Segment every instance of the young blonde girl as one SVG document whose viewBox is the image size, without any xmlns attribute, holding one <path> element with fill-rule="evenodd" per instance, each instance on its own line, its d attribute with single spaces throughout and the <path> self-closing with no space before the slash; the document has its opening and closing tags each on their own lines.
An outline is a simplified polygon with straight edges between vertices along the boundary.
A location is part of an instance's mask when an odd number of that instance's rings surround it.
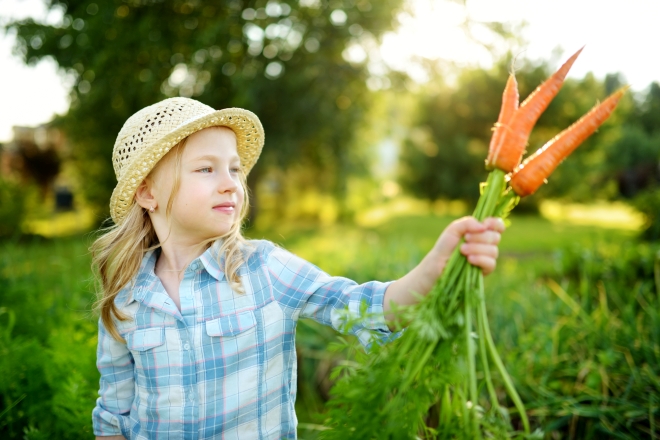
<svg viewBox="0 0 660 440">
<path fill-rule="evenodd" d="M 264 143 L 264 131 L 256 115 L 241 109 L 215 110 L 190 98 L 171 98 L 146 108 L 129 118 L 119 134 L 113 150 L 113 163 L 118 181 L 109 205 L 115 225 L 93 244 L 94 262 L 102 287 L 97 365 L 101 374 L 99 396 L 93 412 L 94 433 L 97 437 L 137 439 L 270 439 L 295 438 L 297 422 L 294 409 L 296 390 L 295 328 L 299 318 L 310 318 L 339 329 L 345 308 L 358 315 L 364 302 L 370 318 L 352 331 L 366 345 L 375 334 L 385 336 L 391 334 L 385 318 L 392 303 L 402 305 L 415 303 L 416 293 L 428 294 L 453 250 L 463 238 L 461 251 L 487 274 L 494 270 L 503 223 L 498 219 L 488 219 L 482 223 L 468 216 L 449 225 L 420 264 L 399 280 L 385 283 L 374 281 L 360 285 L 345 278 L 335 277 L 267 241 L 247 240 L 241 236 L 241 226 L 249 205 L 245 178 L 257 160 Z"/>
</svg>

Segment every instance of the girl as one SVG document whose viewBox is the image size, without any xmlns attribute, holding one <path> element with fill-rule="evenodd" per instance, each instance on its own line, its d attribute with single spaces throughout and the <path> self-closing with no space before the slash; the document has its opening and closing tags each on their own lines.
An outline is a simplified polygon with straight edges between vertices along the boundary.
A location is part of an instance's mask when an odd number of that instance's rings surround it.
<svg viewBox="0 0 660 440">
<path fill-rule="evenodd" d="M 348 279 L 329 276 L 316 267 L 267 241 L 245 240 L 240 229 L 248 207 L 246 177 L 261 152 L 265 137 L 257 116 L 242 109 L 215 110 L 189 98 L 171 98 L 146 108 L 129 118 L 119 134 L 113 150 L 113 163 L 118 182 L 109 204 L 115 225 L 93 244 L 94 263 L 102 284 L 97 365 L 101 375 L 99 396 L 92 416 L 96 437 L 138 439 L 276 439 L 296 437 L 296 356 L 294 339 L 297 319 L 310 318 L 339 329 L 345 308 L 358 315 L 364 302 L 371 317 L 352 330 L 365 346 L 375 334 L 387 337 L 390 333 L 385 318 L 392 302 L 401 305 L 415 303 L 415 293 L 428 294 L 459 240 L 466 239 L 460 250 L 487 274 L 494 270 L 503 226 L 501 219 L 488 219 L 482 223 L 468 216 L 449 225 L 420 264 L 399 280 L 390 283 L 370 282 L 360 285 Z"/>
</svg>

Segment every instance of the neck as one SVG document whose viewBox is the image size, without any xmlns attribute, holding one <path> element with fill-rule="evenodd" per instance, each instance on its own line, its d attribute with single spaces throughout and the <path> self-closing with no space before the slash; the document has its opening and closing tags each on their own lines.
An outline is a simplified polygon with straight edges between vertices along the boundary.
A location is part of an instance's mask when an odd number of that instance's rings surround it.
<svg viewBox="0 0 660 440">
<path fill-rule="evenodd" d="M 181 275 L 192 261 L 198 257 L 208 248 L 208 244 L 203 244 L 189 245 L 179 244 L 166 240 L 161 246 L 161 252 L 156 264 L 156 272 L 176 272 Z"/>
</svg>

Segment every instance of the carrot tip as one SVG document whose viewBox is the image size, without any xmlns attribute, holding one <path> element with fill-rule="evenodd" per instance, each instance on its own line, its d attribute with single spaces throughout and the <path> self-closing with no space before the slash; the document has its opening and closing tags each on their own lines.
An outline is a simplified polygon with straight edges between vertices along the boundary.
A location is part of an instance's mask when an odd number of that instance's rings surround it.
<svg viewBox="0 0 660 440">
<path fill-rule="evenodd" d="M 597 130 L 613 112 L 617 104 L 629 86 L 624 86 L 609 96 L 602 102 L 597 103 L 593 108 L 576 122 L 549 141 L 521 164 L 514 170 L 510 182 L 511 187 L 519 196 L 523 197 L 534 193 L 543 183 L 547 183 L 547 178 L 561 162 L 587 138 Z"/>
</svg>

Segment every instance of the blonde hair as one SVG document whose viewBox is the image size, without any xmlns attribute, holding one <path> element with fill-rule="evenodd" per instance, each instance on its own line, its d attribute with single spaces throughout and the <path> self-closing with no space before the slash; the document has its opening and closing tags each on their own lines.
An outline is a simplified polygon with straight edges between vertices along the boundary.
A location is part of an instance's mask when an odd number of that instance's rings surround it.
<svg viewBox="0 0 660 440">
<path fill-rule="evenodd" d="M 135 279 L 145 253 L 161 246 L 146 209 L 134 202 L 129 208 L 123 221 L 103 230 L 103 234 L 95 240 L 90 249 L 92 256 L 92 266 L 99 283 L 99 298 L 95 306 L 108 333 L 116 340 L 123 341 L 114 321 L 126 321 L 131 319 L 119 310 L 115 303 L 117 295 Z M 244 252 L 250 248 L 241 231 L 243 222 L 249 210 L 249 197 L 245 173 L 240 172 L 240 183 L 244 191 L 244 201 L 237 219 L 226 234 L 206 240 L 199 245 L 207 247 L 220 238 L 224 240 L 218 252 L 218 265 L 222 256 L 225 256 L 224 269 L 226 277 L 232 289 L 242 294 L 244 290 L 237 271 L 247 258 Z M 169 219 L 175 196 L 180 186 L 180 163 L 187 139 L 186 137 L 167 154 L 174 154 L 175 162 L 175 172 L 173 186 L 166 208 L 166 215 Z M 159 163 L 152 172 L 158 167 Z"/>
</svg>

